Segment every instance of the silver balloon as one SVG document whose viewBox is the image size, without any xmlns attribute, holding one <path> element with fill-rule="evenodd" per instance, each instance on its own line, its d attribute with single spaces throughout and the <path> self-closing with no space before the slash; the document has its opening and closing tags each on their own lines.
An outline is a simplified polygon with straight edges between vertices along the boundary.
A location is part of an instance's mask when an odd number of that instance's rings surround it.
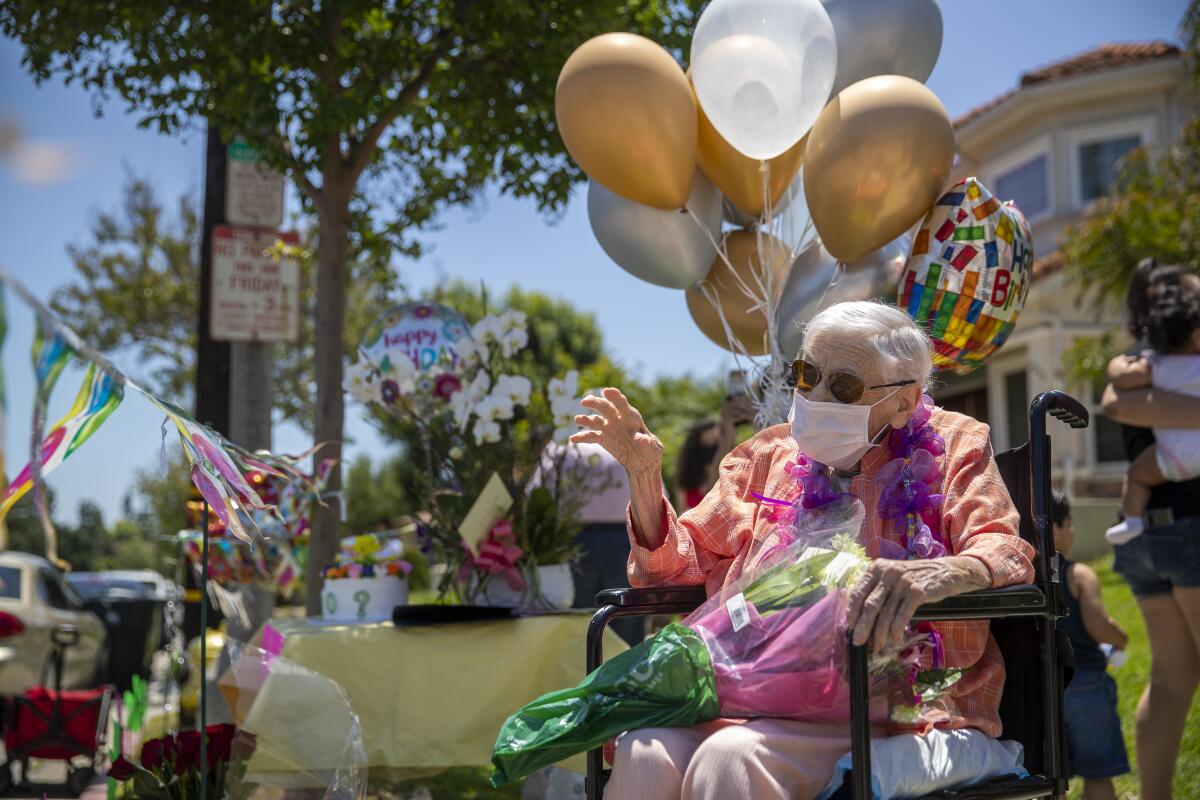
<svg viewBox="0 0 1200 800">
<path fill-rule="evenodd" d="M 837 70 L 831 96 L 835 96 L 846 87 L 861 80 L 878 75 L 901 75 L 923 82 L 928 78 L 937 60 L 942 45 L 943 29 L 942 17 L 936 0 L 821 0 L 834 26 L 837 43 Z"/>
<path fill-rule="evenodd" d="M 669 288 L 685 289 L 705 278 L 716 256 L 715 242 L 720 242 L 722 215 L 722 196 L 707 178 L 697 171 L 687 205 L 691 212 L 675 210 L 667 211 L 640 204 L 615 194 L 594 181 L 589 181 L 588 216 L 595 236 L 604 251 L 619 266 L 634 276 L 653 284 Z"/>
<path fill-rule="evenodd" d="M 892 302 L 911 247 L 911 237 L 908 233 L 860 260 L 850 263 L 839 269 L 837 262 L 819 242 L 815 242 L 799 254 L 790 270 L 777 307 L 778 338 L 783 357 L 790 359 L 799 354 L 803 336 L 803 326 L 821 310 L 839 302 L 880 298 Z"/>
</svg>

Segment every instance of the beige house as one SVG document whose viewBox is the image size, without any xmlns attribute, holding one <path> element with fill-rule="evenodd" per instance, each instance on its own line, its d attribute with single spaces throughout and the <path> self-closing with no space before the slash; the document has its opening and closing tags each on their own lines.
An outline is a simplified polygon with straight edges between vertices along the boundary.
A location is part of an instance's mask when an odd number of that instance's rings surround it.
<svg viewBox="0 0 1200 800">
<path fill-rule="evenodd" d="M 1089 203 L 1108 191 L 1119 158 L 1137 146 L 1160 147 L 1173 139 L 1193 110 L 1185 68 L 1179 48 L 1167 42 L 1108 44 L 1023 75 L 1017 87 L 956 119 L 958 155 L 955 177 L 978 176 L 1000 199 L 1015 201 L 1031 223 L 1035 241 L 1034 282 L 1025 309 L 1009 342 L 983 369 L 963 378 L 952 377 L 935 393 L 942 404 L 989 422 L 997 451 L 1021 443 L 1027 438 L 1026 412 L 1033 397 L 1044 388 L 1063 387 L 1096 406 L 1090 388 L 1067 385 L 1062 354 L 1076 338 L 1097 336 L 1120 321 L 1111 315 L 1102 318 L 1080 302 L 1063 269 L 1064 262 L 1056 247 L 1061 233 Z M 1090 429 L 1075 432 L 1054 425 L 1054 459 L 1057 476 L 1076 498 L 1117 498 L 1125 463 L 1118 426 L 1097 414 Z"/>
</svg>

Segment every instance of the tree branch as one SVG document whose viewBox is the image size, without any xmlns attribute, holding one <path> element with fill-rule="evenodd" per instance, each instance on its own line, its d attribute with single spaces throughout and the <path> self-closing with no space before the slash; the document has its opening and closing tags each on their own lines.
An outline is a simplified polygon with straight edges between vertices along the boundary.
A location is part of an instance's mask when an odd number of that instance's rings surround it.
<svg viewBox="0 0 1200 800">
<path fill-rule="evenodd" d="M 375 151 L 380 137 L 395 120 L 407 105 L 415 100 L 428 81 L 439 60 L 444 54 L 451 31 L 450 27 L 442 27 L 433 38 L 432 48 L 422 61 L 416 75 L 399 92 L 394 102 L 369 125 L 361 137 L 354 141 L 349 154 L 349 169 L 355 181 L 366 166 Z"/>
<path fill-rule="evenodd" d="M 312 183 L 298 157 L 296 156 L 285 130 L 281 127 L 277 132 L 278 141 L 298 185 L 303 192 L 315 206 L 320 202 L 320 188 Z"/>
</svg>

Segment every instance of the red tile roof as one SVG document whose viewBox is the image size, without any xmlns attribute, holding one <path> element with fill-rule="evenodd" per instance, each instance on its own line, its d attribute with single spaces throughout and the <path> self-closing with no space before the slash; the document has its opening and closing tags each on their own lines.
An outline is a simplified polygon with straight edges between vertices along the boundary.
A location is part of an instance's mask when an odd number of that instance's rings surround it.
<svg viewBox="0 0 1200 800">
<path fill-rule="evenodd" d="M 1180 47 L 1168 42 L 1159 41 L 1136 43 L 1108 43 L 1068 58 L 1034 70 L 1022 75 L 1016 88 L 1011 89 L 958 117 L 954 122 L 956 128 L 967 124 L 1000 105 L 1026 87 L 1135 64 L 1171 57 L 1179 57 Z"/>
<path fill-rule="evenodd" d="M 1035 281 L 1049 276 L 1059 271 L 1066 266 L 1066 259 L 1064 255 L 1061 251 L 1056 250 L 1043 257 L 1035 258 L 1032 270 L 1032 277 Z"/>
</svg>

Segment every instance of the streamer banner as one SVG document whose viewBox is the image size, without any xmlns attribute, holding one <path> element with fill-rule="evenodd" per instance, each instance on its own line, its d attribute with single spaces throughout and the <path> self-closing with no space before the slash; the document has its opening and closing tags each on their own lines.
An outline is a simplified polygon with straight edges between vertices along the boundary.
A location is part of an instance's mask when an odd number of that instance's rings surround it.
<svg viewBox="0 0 1200 800">
<path fill-rule="evenodd" d="M 89 364 L 81 386 L 69 411 L 41 441 L 41 472 L 44 477 L 55 469 L 89 439 L 120 404 L 124 396 L 124 385 L 93 364 Z M 4 518 L 13 505 L 32 488 L 32 464 L 26 464 L 0 498 L 0 521 Z M 58 367 L 54 374 L 55 380 L 62 367 Z M 39 383 L 39 393 L 45 385 Z M 39 372 L 39 382 L 43 373 Z"/>
</svg>

